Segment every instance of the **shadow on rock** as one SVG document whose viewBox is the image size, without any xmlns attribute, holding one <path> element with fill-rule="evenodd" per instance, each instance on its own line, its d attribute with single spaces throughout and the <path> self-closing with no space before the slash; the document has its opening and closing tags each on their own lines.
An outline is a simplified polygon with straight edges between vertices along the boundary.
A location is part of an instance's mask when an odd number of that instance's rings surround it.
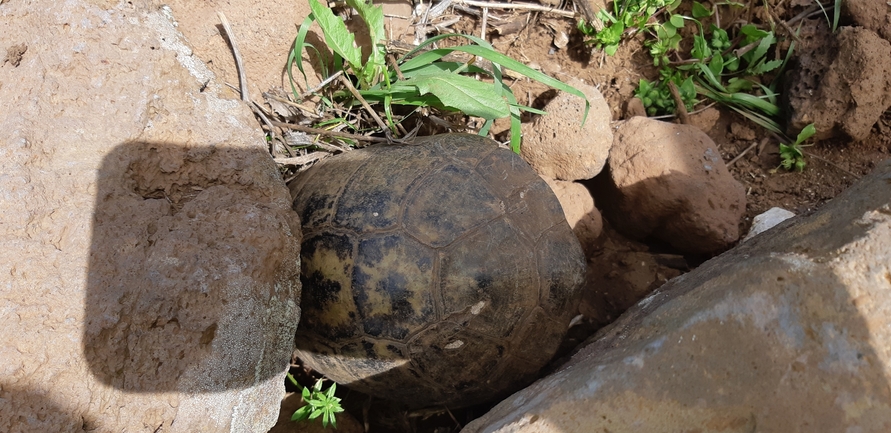
<svg viewBox="0 0 891 433">
<path fill-rule="evenodd" d="M 49 391 L 21 389 L 7 384 L 0 383 L 0 431 L 9 433 L 32 432 L 57 432 L 80 431 L 93 431 L 98 427 L 98 423 L 87 415 L 76 417 L 72 416 L 70 409 L 66 408 L 66 404 L 57 401 L 52 398 L 53 392 Z"/>
<path fill-rule="evenodd" d="M 467 426 L 463 432 L 677 431 L 740 432 L 763 431 L 843 431 L 886 432 L 891 425 L 891 389 L 888 378 L 891 329 L 891 209 L 891 161 L 809 217 L 790 219 L 661 287 L 597 334 L 557 372 L 506 399 L 486 415 Z"/>
<path fill-rule="evenodd" d="M 131 392 L 212 392 L 251 387 L 284 372 L 291 353 L 294 331 L 299 318 L 299 220 L 290 208 L 290 196 L 278 178 L 272 160 L 263 149 L 239 149 L 222 146 L 195 146 L 132 142 L 120 145 L 107 155 L 99 171 L 88 276 L 83 350 L 92 373 L 105 384 Z"/>
</svg>

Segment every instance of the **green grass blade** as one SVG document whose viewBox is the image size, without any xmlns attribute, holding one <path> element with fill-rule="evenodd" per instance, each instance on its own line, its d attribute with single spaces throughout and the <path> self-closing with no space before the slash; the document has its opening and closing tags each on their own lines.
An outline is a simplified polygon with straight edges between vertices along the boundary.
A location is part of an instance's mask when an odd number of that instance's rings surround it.
<svg viewBox="0 0 891 433">
<path fill-rule="evenodd" d="M 509 104 L 511 104 L 510 109 L 510 119 L 511 125 L 510 129 L 511 133 L 510 142 L 510 147 L 515 153 L 519 154 L 521 145 L 522 136 L 520 110 L 517 105 L 517 101 L 510 88 L 506 85 L 502 83 L 504 87 L 504 94 Z"/>
<path fill-rule="evenodd" d="M 834 7 L 834 11 L 832 25 L 832 31 L 834 34 L 837 30 L 840 17 L 841 7 L 843 0 L 835 0 Z"/>
<path fill-rule="evenodd" d="M 517 103 L 509 103 L 510 106 L 515 107 L 521 110 L 521 111 L 528 112 L 533 114 L 542 115 L 547 115 L 547 112 L 536 108 L 524 105 Z"/>
<path fill-rule="evenodd" d="M 483 136 L 487 136 L 490 130 L 494 123 L 494 119 L 486 119 L 478 134 L 478 135 Z"/>
<path fill-rule="evenodd" d="M 781 135 L 783 134 L 779 124 L 772 119 L 759 113 L 753 112 L 749 110 L 745 110 L 735 106 L 724 104 L 727 106 L 762 127 L 766 129 Z"/>
<path fill-rule="evenodd" d="M 290 52 L 287 63 L 287 70 L 289 81 L 295 100 L 300 100 L 299 93 L 294 84 L 294 80 L 291 65 L 295 65 L 303 76 L 307 88 L 309 88 L 308 80 L 302 62 L 302 52 L 305 47 L 310 47 L 316 51 L 322 64 L 324 65 L 324 61 L 317 49 L 313 46 L 305 42 L 306 36 L 311 25 L 315 20 L 314 16 L 311 12 L 305 19 L 298 29 L 298 33 Z"/>
<path fill-rule="evenodd" d="M 446 73 L 455 73 L 462 69 L 467 69 L 462 72 L 472 73 L 477 73 L 487 75 L 491 74 L 489 72 L 481 68 L 474 66 L 467 67 L 467 64 L 462 62 L 451 62 L 439 61 L 409 70 L 402 70 L 403 76 L 406 79 L 422 75 L 432 75 Z"/>
</svg>

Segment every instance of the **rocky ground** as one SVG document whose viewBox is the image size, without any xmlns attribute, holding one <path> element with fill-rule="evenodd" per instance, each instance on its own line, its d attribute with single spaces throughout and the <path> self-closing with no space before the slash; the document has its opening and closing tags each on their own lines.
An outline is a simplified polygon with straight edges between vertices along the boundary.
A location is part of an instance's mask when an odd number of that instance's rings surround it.
<svg viewBox="0 0 891 433">
<path fill-rule="evenodd" d="M 0 427 L 12 431 L 146 430 L 236 430 L 268 426 L 274 420 L 288 343 L 295 322 L 295 269 L 284 251 L 296 248 L 285 186 L 266 155 L 267 145 L 248 107 L 238 104 L 238 75 L 214 5 L 189 2 L 67 2 L 52 13 L 14 0 L 0 2 L 0 39 L 0 105 L 11 107 L 0 119 L 2 209 L 0 274 L 7 276 L 0 291 L 0 360 Z M 559 195 L 589 258 L 588 290 L 560 356 L 542 374 L 559 369 L 576 346 L 669 280 L 695 269 L 711 256 L 733 247 L 757 215 L 775 206 L 808 216 L 891 156 L 890 15 L 883 1 L 844 1 L 840 31 L 833 35 L 821 13 L 800 21 L 799 46 L 784 88 L 790 130 L 817 121 L 820 141 L 806 149 L 808 165 L 803 173 L 779 171 L 779 139 L 726 108 L 700 105 L 683 126 L 631 118 L 629 103 L 639 79 L 656 75 L 641 35 L 624 42 L 614 57 L 586 47 L 572 20 L 553 13 L 488 8 L 503 20 L 490 21 L 486 35 L 497 49 L 562 80 L 578 80 L 600 107 L 582 138 L 595 138 L 582 165 L 541 168 Z M 282 70 L 295 29 L 308 13 L 306 5 L 240 0 L 217 6 L 229 17 L 240 47 L 251 96 L 287 87 Z M 658 226 L 648 209 L 632 222 L 621 218 L 640 196 L 655 204 L 670 195 L 621 192 L 639 172 L 606 165 L 606 154 L 631 157 L 636 145 L 663 151 L 678 143 L 628 138 L 648 132 L 664 138 L 664 127 L 698 144 L 681 163 L 705 171 L 674 183 L 684 210 L 655 217 L 686 222 L 684 228 Z M 410 412 L 341 387 L 346 409 L 338 425 L 349 431 L 443 432 L 460 430 L 499 402 L 453 411 L 438 409 Z M 845 332 L 818 320 L 800 333 L 820 340 L 835 359 L 826 364 L 842 373 L 858 367 L 863 354 L 872 365 L 887 361 L 885 342 L 867 348 L 870 331 L 883 328 L 880 314 L 864 322 L 846 306 L 842 315 L 858 325 Z M 523 103 L 547 108 L 555 117 L 526 120 L 530 160 L 535 128 L 572 132 L 558 113 L 579 114 L 577 103 L 532 82 L 516 81 L 512 87 Z M 858 419 L 872 403 L 855 398 L 870 394 L 888 397 L 880 372 L 870 370 L 879 385 L 862 387 L 843 397 L 847 419 Z M 762 306 L 774 312 L 798 303 L 782 299 L 764 305 L 756 292 L 742 308 L 770 325 L 740 335 L 788 324 L 789 314 L 757 315 Z M 813 7 L 809 0 L 767 1 L 775 21 L 788 20 Z M 877 276 L 860 285 L 878 287 L 891 281 L 878 263 L 841 274 Z M 450 29 L 480 34 L 481 16 L 450 11 L 457 19 Z M 734 405 L 733 417 L 715 422 L 750 430 L 753 414 Z M 858 310 L 883 312 L 886 304 L 871 300 L 868 293 L 850 301 Z M 388 2 L 393 26 L 412 11 L 407 2 Z M 790 375 L 819 367 L 814 359 L 790 359 Z M 292 371 L 303 384 L 318 376 L 293 361 Z M 801 303 L 821 315 L 825 305 L 804 294 Z M 721 333 L 708 353 L 728 351 Z M 731 298 L 712 312 L 718 316 L 737 304 Z M 864 350 L 851 351 L 847 331 Z M 869 221 L 882 228 L 881 209 Z M 506 123 L 492 133 L 503 141 Z M 661 168 L 658 153 L 647 169 Z M 835 225 L 845 230 L 855 216 Z M 552 6 L 571 11 L 570 1 Z M 276 432 L 296 428 L 283 422 Z M 261 348 L 256 341 L 277 341 Z"/>
<path fill-rule="evenodd" d="M 891 119 L 888 78 L 891 66 L 887 42 L 878 37 L 886 26 L 860 10 L 870 3 L 853 1 L 843 10 L 840 33 L 833 35 L 823 15 L 812 15 L 802 23 L 796 54 L 783 82 L 789 87 L 783 99 L 790 121 L 787 135 L 794 136 L 806 123 L 821 125 L 816 144 L 807 148 L 807 168 L 801 173 L 779 169 L 781 138 L 721 105 L 700 104 L 688 119 L 689 124 L 705 134 L 738 186 L 721 187 L 710 181 L 684 187 L 688 196 L 702 196 L 725 190 L 714 202 L 728 203 L 727 191 L 738 189 L 742 206 L 738 213 L 723 217 L 735 220 L 732 240 L 701 248 L 673 245 L 669 238 L 628 233 L 651 230 L 640 220 L 627 221 L 624 217 L 634 208 L 609 210 L 603 191 L 607 174 L 586 177 L 585 172 L 599 173 L 597 148 L 607 148 L 615 142 L 602 145 L 593 137 L 604 135 L 588 128 L 578 132 L 573 126 L 580 109 L 573 98 L 560 96 L 537 82 L 519 81 L 512 87 L 516 95 L 525 95 L 527 104 L 548 110 L 549 116 L 529 120 L 524 155 L 534 166 L 541 149 L 553 149 L 570 142 L 568 154 L 575 143 L 586 143 L 587 160 L 594 168 L 572 160 L 577 167 L 535 166 L 545 176 L 564 180 L 550 181 L 553 188 L 566 198 L 564 208 L 585 246 L 589 259 L 588 289 L 580 310 L 584 317 L 571 331 L 564 346 L 566 351 L 672 278 L 694 269 L 707 258 L 736 244 L 736 239 L 748 233 L 755 216 L 777 206 L 799 215 L 809 215 L 891 156 Z M 615 131 L 636 113 L 628 107 L 640 78 L 654 79 L 657 75 L 641 36 L 625 41 L 613 57 L 587 47 L 573 20 L 543 13 L 499 11 L 500 23 L 487 29 L 489 40 L 499 50 L 560 79 L 599 94 L 591 100 L 605 100 L 605 114 Z M 456 428 L 486 410 L 486 406 L 450 413 L 404 414 L 379 402 L 371 403 L 371 422 L 384 431 L 427 431 Z M 813 4 L 769 1 L 777 19 L 790 19 Z M 480 17 L 461 13 L 453 29 L 470 34 L 480 34 Z M 546 135 L 557 129 L 565 132 L 548 142 Z M 637 215 L 654 214 L 650 210 L 637 208 Z M 714 223 L 722 218 L 713 214 L 705 218 Z M 505 133 L 496 130 L 493 137 L 506 139 Z M 855 64 L 860 70 L 855 74 L 847 73 Z M 601 115 L 595 104 L 593 119 Z M 670 217 L 656 214 L 652 221 Z M 575 188 L 586 187 L 590 194 Z"/>
</svg>

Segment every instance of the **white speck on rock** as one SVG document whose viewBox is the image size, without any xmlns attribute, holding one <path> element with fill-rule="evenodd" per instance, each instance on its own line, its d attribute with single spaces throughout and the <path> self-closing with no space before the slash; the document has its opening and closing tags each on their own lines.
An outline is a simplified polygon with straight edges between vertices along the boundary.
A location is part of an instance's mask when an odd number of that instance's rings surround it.
<svg viewBox="0 0 891 433">
<path fill-rule="evenodd" d="M 452 350 L 457 349 L 463 346 L 464 342 L 460 340 L 457 340 L 445 345 L 445 349 L 449 349 Z"/>
<path fill-rule="evenodd" d="M 471 314 L 476 315 L 478 315 L 486 305 L 486 301 L 480 301 L 480 302 L 471 307 Z"/>
</svg>

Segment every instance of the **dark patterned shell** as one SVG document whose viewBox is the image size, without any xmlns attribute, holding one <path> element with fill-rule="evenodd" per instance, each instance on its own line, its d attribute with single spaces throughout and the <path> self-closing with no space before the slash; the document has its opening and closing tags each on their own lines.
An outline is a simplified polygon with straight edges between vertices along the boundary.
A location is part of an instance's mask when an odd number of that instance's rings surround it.
<svg viewBox="0 0 891 433">
<path fill-rule="evenodd" d="M 583 252 L 564 217 L 559 202 L 549 188 L 521 158 L 488 139 L 468 134 L 446 134 L 417 140 L 416 145 L 374 146 L 330 158 L 301 174 L 291 185 L 295 209 L 302 219 L 304 238 L 302 249 L 303 312 L 295 340 L 300 358 L 309 366 L 337 382 L 369 394 L 419 407 L 432 405 L 465 406 L 503 395 L 529 383 L 555 352 L 575 311 L 585 267 Z"/>
</svg>

